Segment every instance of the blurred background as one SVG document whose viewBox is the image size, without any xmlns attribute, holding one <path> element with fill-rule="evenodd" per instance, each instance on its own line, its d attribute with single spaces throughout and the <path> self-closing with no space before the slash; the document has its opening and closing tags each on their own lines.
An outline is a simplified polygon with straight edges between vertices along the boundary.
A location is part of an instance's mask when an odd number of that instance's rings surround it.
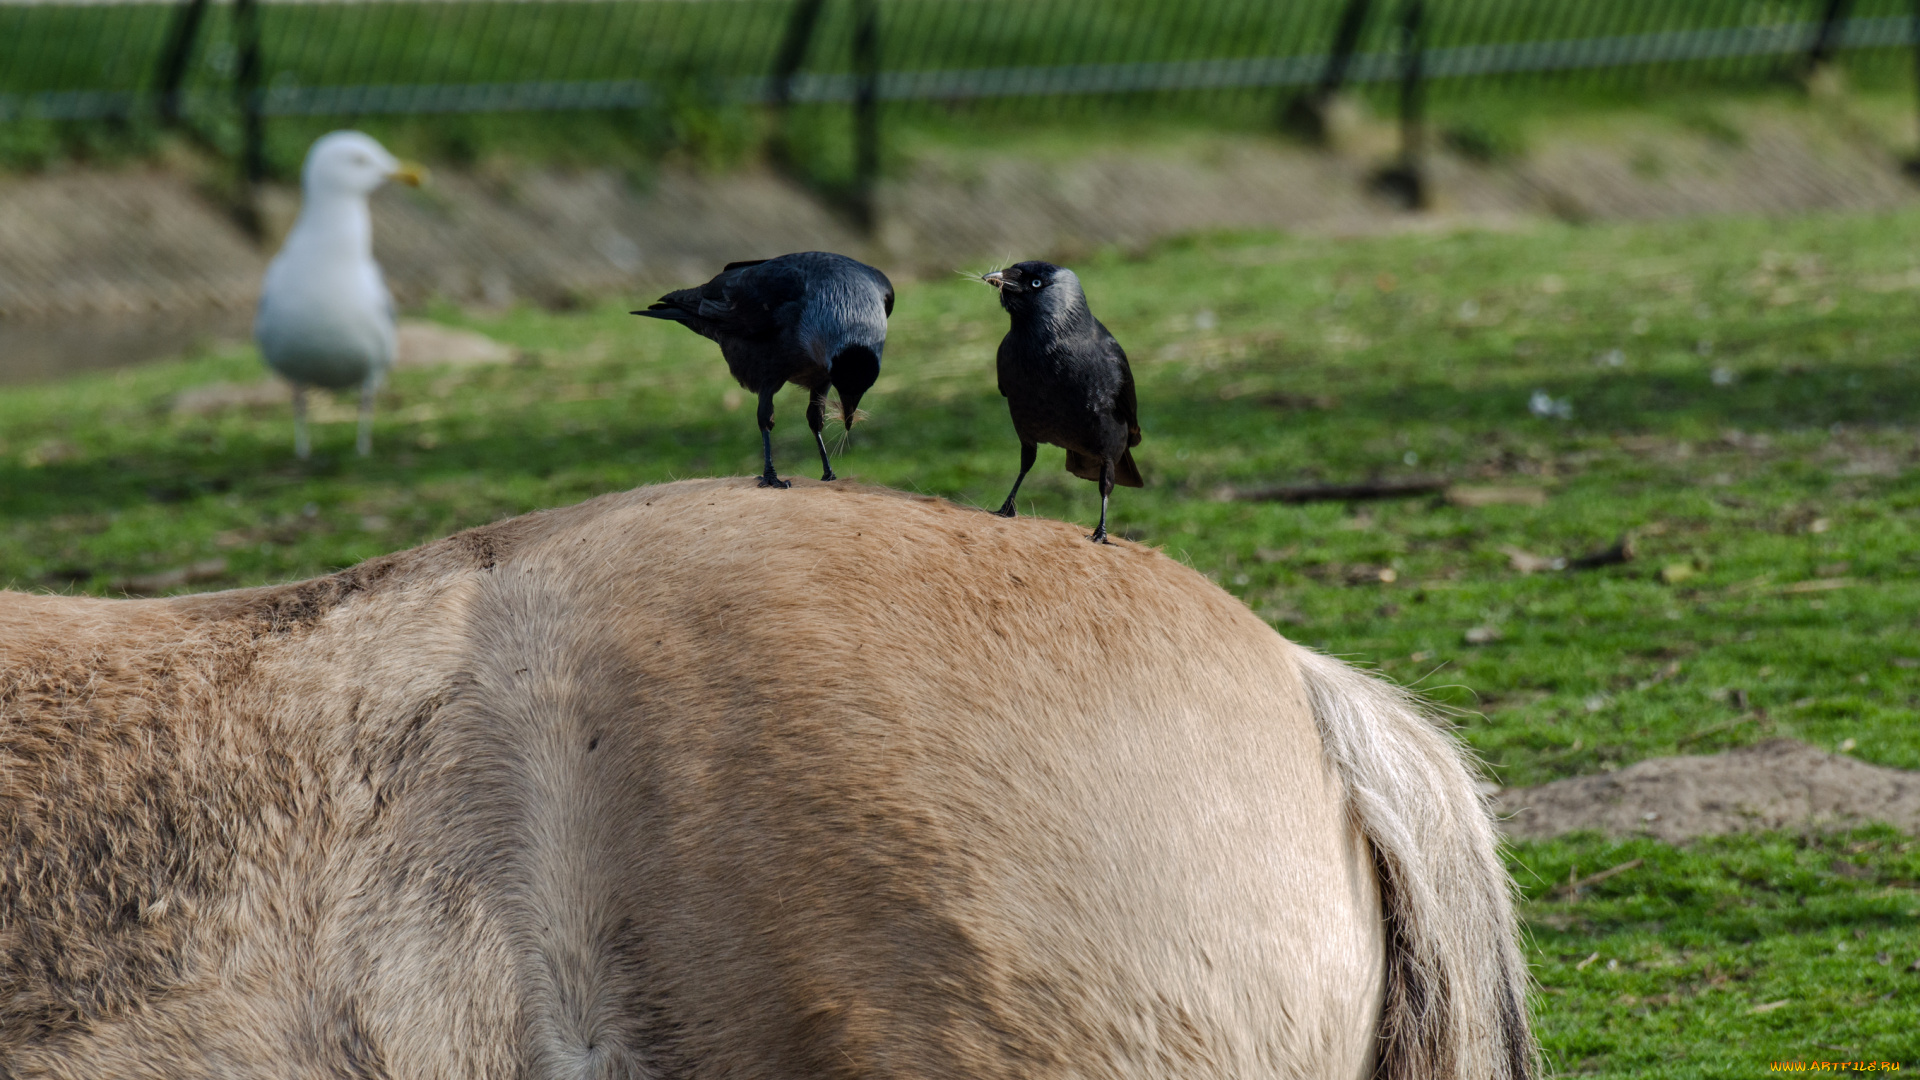
<svg viewBox="0 0 1920 1080">
<path fill-rule="evenodd" d="M 899 288 L 882 372 L 851 442 L 832 434 L 840 476 L 998 507 L 1019 459 L 992 363 L 1007 317 L 971 273 L 1039 257 L 1071 265 L 1130 357 L 1139 388 L 1146 488 L 1115 493 L 1113 531 L 1203 572 L 1291 638 L 1362 663 L 1453 708 L 1506 819 L 1539 988 L 1534 1013 L 1555 1071 L 1576 1076 L 1745 1078 L 1780 1062 L 1920 1060 L 1920 319 L 1920 190 L 1913 178 L 1920 4 L 1855 0 L 488 0 L 0 2 L 0 583 L 21 590 L 153 596 L 308 577 L 490 521 L 650 482 L 759 471 L 752 409 L 709 341 L 626 312 L 737 260 L 821 247 L 873 261 Z M 288 393 L 247 338 L 263 272 L 300 208 L 299 164 L 316 136 L 349 125 L 432 167 L 430 183 L 373 195 L 374 248 L 402 308 L 400 363 L 378 396 L 371 457 L 354 456 L 352 395 L 315 399 L 313 459 L 294 458 Z M 1021 511 L 1093 524 L 1100 502 L 1048 449 L 1021 493 Z M 790 393 L 773 437 L 781 469 L 813 475 L 813 444 Z"/>
<path fill-rule="evenodd" d="M 0 2 L 1 328 L 9 373 L 118 362 L 242 328 L 263 262 L 292 218 L 299 161 L 315 135 L 351 124 L 442 170 L 432 190 L 383 195 L 378 251 L 402 304 L 563 305 L 688 278 L 737 254 L 827 246 L 920 274 L 1013 252 L 1071 255 L 1206 228 L 1261 226 L 1343 233 L 1404 227 L 1401 209 L 1482 220 L 1538 214 L 1576 220 L 1893 205 L 1911 197 L 1895 160 L 1910 153 L 1914 13 L 1896 0 L 619 0 L 372 2 Z M 1770 95 L 1834 99 L 1852 92 L 1844 112 L 1766 106 Z"/>
</svg>

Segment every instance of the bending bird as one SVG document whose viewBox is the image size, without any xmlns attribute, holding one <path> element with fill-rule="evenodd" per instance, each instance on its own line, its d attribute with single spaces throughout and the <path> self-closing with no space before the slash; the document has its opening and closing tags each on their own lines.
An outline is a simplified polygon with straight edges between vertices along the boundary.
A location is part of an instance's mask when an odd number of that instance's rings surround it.
<svg viewBox="0 0 1920 1080">
<path fill-rule="evenodd" d="M 375 139 L 356 131 L 337 131 L 319 138 L 309 150 L 302 172 L 303 208 L 282 248 L 267 269 L 253 329 L 265 362 L 292 384 L 296 456 L 309 458 L 306 388 L 361 388 L 357 453 L 370 455 L 373 400 L 395 358 L 396 326 L 392 299 L 373 256 L 368 196 L 391 178 L 417 187 L 424 172 L 391 156 Z"/>
<path fill-rule="evenodd" d="M 1007 401 L 1015 430 L 1021 442 L 1021 469 L 998 515 L 1015 517 L 1015 495 L 1036 460 L 1037 444 L 1044 442 L 1066 448 L 1065 467 L 1073 475 L 1100 483 L 1101 522 L 1089 540 L 1107 544 L 1108 503 L 1114 484 L 1140 488 L 1144 484 L 1129 449 L 1141 442 L 1134 381 L 1123 348 L 1091 312 L 1077 276 L 1072 271 L 1046 262 L 1028 261 L 984 275 L 982 279 L 995 288 L 1012 324 L 997 353 L 998 386 Z"/>
<path fill-rule="evenodd" d="M 843 423 L 850 432 L 859 400 L 878 378 L 895 291 L 881 271 L 842 255 L 825 252 L 803 252 L 762 260 L 730 263 L 705 285 L 669 293 L 645 310 L 633 314 L 677 322 L 718 343 L 731 373 L 743 388 L 758 396 L 757 420 L 763 443 L 762 487 L 790 487 L 776 474 L 771 449 L 774 394 L 789 381 L 806 389 L 811 397 L 806 416 L 820 453 L 824 481 L 836 480 L 822 432 L 829 385 L 838 392 Z"/>
</svg>

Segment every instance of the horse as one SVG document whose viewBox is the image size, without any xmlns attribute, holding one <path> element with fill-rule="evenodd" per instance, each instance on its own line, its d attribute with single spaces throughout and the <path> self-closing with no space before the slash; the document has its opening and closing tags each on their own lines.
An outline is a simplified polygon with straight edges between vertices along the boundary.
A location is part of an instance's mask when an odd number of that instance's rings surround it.
<svg viewBox="0 0 1920 1080">
<path fill-rule="evenodd" d="M 704 479 L 641 488 L 500 522 L 305 582 L 155 600 L 0 593 L 0 1074 L 15 1077 L 986 1078 L 1528 1077 L 1538 1069 L 1508 876 L 1469 756 L 1432 713 L 1399 687 L 1288 641 L 1207 578 L 1142 544 L 1088 545 L 1076 527 L 841 482 L 759 490 L 750 479 Z"/>
</svg>

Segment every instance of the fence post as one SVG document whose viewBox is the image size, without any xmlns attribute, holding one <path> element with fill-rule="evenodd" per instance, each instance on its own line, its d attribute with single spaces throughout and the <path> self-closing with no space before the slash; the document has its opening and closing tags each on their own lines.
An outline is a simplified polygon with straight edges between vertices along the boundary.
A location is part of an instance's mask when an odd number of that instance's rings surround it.
<svg viewBox="0 0 1920 1080">
<path fill-rule="evenodd" d="M 1377 176 L 1380 187 L 1398 196 L 1410 210 L 1426 209 L 1432 203 L 1425 173 L 1424 94 L 1424 0 L 1408 0 L 1403 8 L 1397 43 L 1401 65 L 1399 96 L 1401 132 L 1400 160 Z"/>
<path fill-rule="evenodd" d="M 776 164 L 786 168 L 794 164 L 788 128 L 788 113 L 792 100 L 794 80 L 809 48 L 825 0 L 796 0 L 776 56 L 769 89 L 770 102 L 776 114 L 776 127 L 771 152 Z"/>
<path fill-rule="evenodd" d="M 855 10 L 852 45 L 856 82 L 853 106 L 854 139 L 855 146 L 853 212 L 861 227 L 870 232 L 876 224 L 875 188 L 878 176 L 880 155 L 879 148 L 878 87 L 880 71 L 880 54 L 877 0 L 854 0 Z"/>
<path fill-rule="evenodd" d="M 1839 33 L 1852 8 L 1853 0 L 1827 0 L 1826 8 L 1804 60 L 1804 74 L 1810 78 L 1831 62 L 1839 44 Z"/>
<path fill-rule="evenodd" d="M 1916 94 L 1920 96 L 1920 0 L 1913 0 L 1910 27 L 1910 36 L 1913 42 L 1916 85 Z M 1920 151 L 1915 156 L 1908 159 L 1903 166 L 1903 170 L 1910 179 L 1920 181 Z M 1920 112 L 1915 119 L 1920 122 Z"/>
<path fill-rule="evenodd" d="M 1332 100 L 1344 86 L 1348 69 L 1370 12 L 1372 0 L 1348 0 L 1340 18 L 1326 65 L 1313 89 L 1294 96 L 1282 110 L 1281 123 L 1283 127 L 1318 142 L 1326 142 L 1329 136 L 1327 110 Z"/>
<path fill-rule="evenodd" d="M 181 122 L 181 90 L 201 22 L 207 7 L 207 0 L 185 0 L 177 6 L 161 56 L 155 83 L 158 99 L 159 120 L 170 126 Z"/>
<path fill-rule="evenodd" d="M 242 119 L 242 145 L 240 149 L 241 193 L 240 213 L 243 225 L 258 239 L 264 236 L 264 226 L 258 207 L 257 186 L 266 179 L 261 83 L 261 63 L 257 0 L 235 0 L 233 15 L 237 52 L 237 64 L 234 87 Z"/>
</svg>

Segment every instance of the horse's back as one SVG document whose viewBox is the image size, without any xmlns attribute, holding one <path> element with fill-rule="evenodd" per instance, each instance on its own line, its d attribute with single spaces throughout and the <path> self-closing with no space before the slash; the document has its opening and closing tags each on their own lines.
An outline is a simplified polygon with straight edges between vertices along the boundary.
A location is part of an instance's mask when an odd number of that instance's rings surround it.
<svg viewBox="0 0 1920 1080">
<path fill-rule="evenodd" d="M 629 663 L 636 695 L 604 788 L 633 800 L 612 816 L 635 825 L 612 864 L 653 938 L 645 952 L 664 1027 L 634 1039 L 740 1075 L 1085 1076 L 1359 1075 L 1369 1051 L 1382 981 L 1379 916 L 1371 865 L 1323 755 L 1288 643 L 1197 574 L 1143 547 L 1091 545 L 1069 524 L 1004 520 L 937 501 L 808 487 L 785 492 L 717 485 L 677 488 L 593 524 L 574 546 L 626 543 L 652 563 L 615 610 L 590 622 L 626 635 L 604 664 Z M 584 591 L 613 597 L 612 581 Z"/>
<path fill-rule="evenodd" d="M 702 480 L 641 490 L 493 527 L 305 585 L 136 605 L 9 597 L 0 610 L 53 618 L 181 625 L 171 685 L 199 688 L 156 697 L 148 727 L 177 733 L 157 752 L 184 754 L 222 795 L 191 826 L 190 885 L 167 885 L 191 908 L 84 924 L 125 946 L 91 972 L 106 994 L 15 967 L 1 1040 L 17 1071 L 167 1075 L 266 1071 L 316 1075 L 1086 1077 L 1364 1076 L 1380 1012 L 1384 945 L 1374 866 L 1316 730 L 1294 649 L 1201 576 L 1139 546 L 1094 547 L 1063 523 L 1014 521 L 897 494 L 801 484 L 789 492 Z M 127 819 L 96 829 L 54 816 L 41 839 L 56 845 L 141 831 Z M 7 701 L 7 728 L 59 708 L 45 696 Z M 13 758 L 9 795 L 51 772 Z"/>
</svg>

